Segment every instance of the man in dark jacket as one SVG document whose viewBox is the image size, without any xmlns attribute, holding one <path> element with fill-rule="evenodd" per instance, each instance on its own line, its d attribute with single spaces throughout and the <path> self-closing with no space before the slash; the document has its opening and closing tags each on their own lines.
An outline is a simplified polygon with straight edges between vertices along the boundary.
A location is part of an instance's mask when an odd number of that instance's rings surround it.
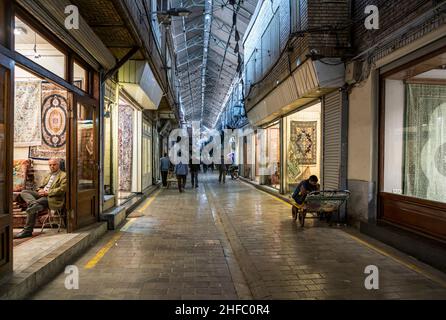
<svg viewBox="0 0 446 320">
<path fill-rule="evenodd" d="M 299 206 L 303 205 L 308 194 L 309 194 L 313 192 L 320 191 L 320 186 L 318 183 L 318 177 L 313 175 L 307 180 L 303 180 L 297 187 L 292 196 L 292 197 Z M 293 206 L 292 210 L 293 216 L 295 218 L 298 214 L 298 210 L 297 208 Z"/>
<path fill-rule="evenodd" d="M 292 197 L 296 202 L 297 204 L 302 205 L 304 202 L 308 194 L 320 190 L 320 186 L 318 183 L 318 179 L 317 177 L 313 175 L 307 180 L 302 181 L 297 187 L 292 196 Z"/>
</svg>

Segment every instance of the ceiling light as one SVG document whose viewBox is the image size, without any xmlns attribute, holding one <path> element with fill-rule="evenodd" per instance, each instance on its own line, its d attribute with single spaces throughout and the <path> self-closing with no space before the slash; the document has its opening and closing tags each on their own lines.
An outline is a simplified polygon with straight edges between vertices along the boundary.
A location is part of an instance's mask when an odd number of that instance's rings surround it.
<svg viewBox="0 0 446 320">
<path fill-rule="evenodd" d="M 175 16 L 186 17 L 190 15 L 190 13 L 192 12 L 185 8 L 172 8 L 168 10 L 167 9 L 166 13 L 171 16 Z"/>
<path fill-rule="evenodd" d="M 27 30 L 24 28 L 20 27 L 16 27 L 14 30 L 14 34 L 16 35 L 20 35 L 27 34 Z"/>
<path fill-rule="evenodd" d="M 34 58 L 37 59 L 41 58 L 41 56 L 42 55 L 38 54 L 37 49 L 37 34 L 35 34 L 35 38 L 34 51 Z"/>
</svg>

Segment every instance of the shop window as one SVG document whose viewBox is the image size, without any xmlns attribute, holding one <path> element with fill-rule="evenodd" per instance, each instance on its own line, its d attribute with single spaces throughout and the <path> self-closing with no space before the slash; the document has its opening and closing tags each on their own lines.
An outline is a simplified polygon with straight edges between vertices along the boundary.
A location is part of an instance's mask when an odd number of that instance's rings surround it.
<svg viewBox="0 0 446 320">
<path fill-rule="evenodd" d="M 73 84 L 80 89 L 84 91 L 88 92 L 88 71 L 75 62 L 73 66 Z"/>
<path fill-rule="evenodd" d="M 446 74 L 445 55 L 431 59 L 385 78 L 384 83 L 385 94 L 384 179 L 383 192 L 439 202 L 446 202 Z"/>
<path fill-rule="evenodd" d="M 278 123 L 264 129 L 258 130 L 257 134 L 256 157 L 256 181 L 262 185 L 268 186 L 276 189 L 280 189 L 280 124 Z"/>
<path fill-rule="evenodd" d="M 49 173 L 48 160 L 52 158 L 62 159 L 61 170 L 68 171 L 65 166 L 67 139 L 69 94 L 67 90 L 41 78 L 16 65 L 14 72 L 15 81 L 14 117 L 13 162 L 12 174 L 13 178 L 13 205 L 14 209 L 13 218 L 15 232 L 21 231 L 26 221 L 25 207 L 19 196 L 23 190 L 36 190 L 43 182 Z M 35 227 L 41 227 L 43 216 L 48 212 L 44 210 L 39 212 Z"/>
<path fill-rule="evenodd" d="M 143 121 L 143 143 L 142 166 L 142 177 L 143 189 L 149 187 L 152 183 L 152 126 L 147 121 Z"/>
<path fill-rule="evenodd" d="M 95 144 L 94 109 L 90 107 L 78 104 L 78 116 L 77 120 L 78 138 L 78 154 L 77 158 L 78 166 L 78 190 L 83 190 L 94 189 L 95 185 L 94 181 L 95 177 L 95 160 L 96 154 L 95 150 L 96 142 Z"/>
<path fill-rule="evenodd" d="M 62 78 L 66 77 L 65 73 L 66 67 L 66 56 L 47 40 L 34 30 L 27 24 L 18 18 L 16 16 L 15 21 L 15 29 L 14 33 L 15 45 L 15 50 L 19 53 L 53 73 Z"/>
<path fill-rule="evenodd" d="M 321 103 L 312 106 L 299 111 L 285 118 L 284 125 L 284 144 L 285 164 L 284 168 L 285 176 L 285 193 L 291 193 L 301 181 L 307 179 L 312 175 L 320 177 L 321 171 L 321 153 L 322 143 L 321 120 Z"/>
</svg>

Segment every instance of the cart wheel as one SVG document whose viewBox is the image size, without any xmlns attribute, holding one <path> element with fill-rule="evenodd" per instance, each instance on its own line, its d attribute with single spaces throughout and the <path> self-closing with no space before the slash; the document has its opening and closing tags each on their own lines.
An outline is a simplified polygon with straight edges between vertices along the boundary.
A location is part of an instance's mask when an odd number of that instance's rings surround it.
<svg viewBox="0 0 446 320">
<path fill-rule="evenodd" d="M 299 221 L 302 228 L 305 226 L 305 221 L 306 213 L 299 212 Z"/>
</svg>

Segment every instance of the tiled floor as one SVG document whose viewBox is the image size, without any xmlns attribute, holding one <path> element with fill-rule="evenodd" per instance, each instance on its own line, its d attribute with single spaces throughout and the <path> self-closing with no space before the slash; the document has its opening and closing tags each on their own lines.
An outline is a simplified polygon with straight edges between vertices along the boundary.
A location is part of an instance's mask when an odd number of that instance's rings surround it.
<svg viewBox="0 0 446 320">
<path fill-rule="evenodd" d="M 242 182 L 227 181 L 226 185 L 219 185 L 216 175 L 209 174 L 200 176 L 201 182 L 200 189 L 192 190 L 189 185 L 185 193 L 179 194 L 176 189 L 163 190 L 145 202 L 130 216 L 127 224 L 119 231 L 111 232 L 74 264 L 79 268 L 79 290 L 66 290 L 64 284 L 67 275 L 62 274 L 34 295 L 34 299 L 251 299 L 446 299 L 446 290 L 444 276 L 430 278 L 430 268 L 425 269 L 406 263 L 406 259 L 394 257 L 372 247 L 345 231 L 320 225 L 312 226 L 310 222 L 304 230 L 291 220 L 290 206 Z M 372 264 L 379 268 L 379 290 L 373 291 L 366 290 L 364 268 Z"/>
</svg>

